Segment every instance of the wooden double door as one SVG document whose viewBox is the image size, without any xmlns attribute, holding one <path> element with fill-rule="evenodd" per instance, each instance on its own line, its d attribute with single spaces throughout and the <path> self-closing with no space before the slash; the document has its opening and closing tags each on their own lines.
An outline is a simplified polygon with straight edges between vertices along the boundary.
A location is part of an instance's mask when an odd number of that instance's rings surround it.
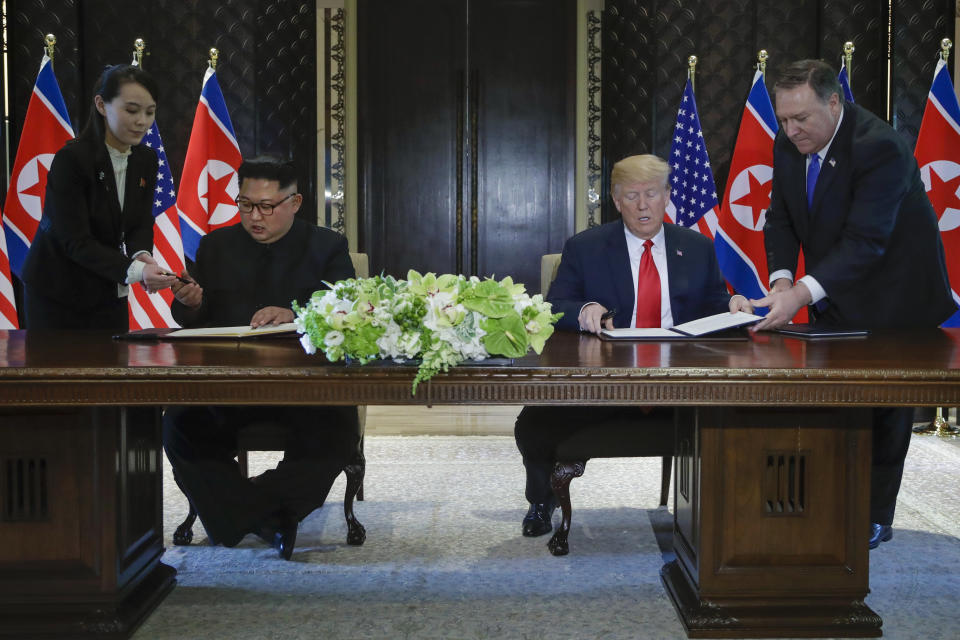
<svg viewBox="0 0 960 640">
<path fill-rule="evenodd" d="M 358 54 L 360 193 L 360 247 L 370 255 L 371 272 L 405 277 L 408 269 L 482 276 L 511 277 L 527 284 L 529 292 L 538 292 L 540 255 L 559 251 L 574 227 L 575 1 L 566 0 L 360 0 L 358 23 Z"/>
</svg>

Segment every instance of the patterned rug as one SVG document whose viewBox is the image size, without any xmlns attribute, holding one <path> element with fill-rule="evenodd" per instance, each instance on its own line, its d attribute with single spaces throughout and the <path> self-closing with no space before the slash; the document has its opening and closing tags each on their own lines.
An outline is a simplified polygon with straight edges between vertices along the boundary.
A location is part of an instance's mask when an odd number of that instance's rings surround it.
<svg viewBox="0 0 960 640">
<path fill-rule="evenodd" d="M 311 639 L 412 638 L 421 639 L 538 638 L 682 639 L 686 636 L 658 577 L 665 558 L 659 545 L 667 542 L 672 520 L 667 508 L 657 508 L 660 462 L 654 458 L 593 460 L 571 486 L 574 507 L 569 556 L 555 559 L 546 549 L 547 536 L 528 540 L 519 534 L 524 511 L 523 468 L 512 438 L 499 436 L 369 436 L 367 440 L 366 502 L 358 503 L 355 512 L 369 534 L 363 547 L 348 547 L 342 512 L 343 478 L 336 481 L 327 504 L 302 522 L 292 562 L 285 562 L 251 535 L 234 550 L 209 546 L 198 522 L 192 547 L 173 547 L 170 536 L 186 512 L 186 504 L 166 468 L 164 513 L 167 550 L 162 560 L 178 569 L 178 585 L 133 637 L 141 639 Z M 930 436 L 915 436 L 908 459 L 893 538 L 872 553 L 869 605 L 883 617 L 885 638 L 956 639 L 960 620 L 960 447 Z M 277 453 L 251 454 L 251 474 L 275 464 Z"/>
</svg>

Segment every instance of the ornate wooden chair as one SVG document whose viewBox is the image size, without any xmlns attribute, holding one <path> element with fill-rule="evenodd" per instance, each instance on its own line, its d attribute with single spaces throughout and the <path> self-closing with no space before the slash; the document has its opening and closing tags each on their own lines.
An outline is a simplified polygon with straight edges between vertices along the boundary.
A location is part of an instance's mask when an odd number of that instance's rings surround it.
<svg viewBox="0 0 960 640">
<path fill-rule="evenodd" d="M 353 510 L 354 496 L 359 502 L 363 500 L 363 482 L 365 471 L 365 463 L 363 441 L 365 428 L 366 406 L 358 406 L 359 430 L 359 439 L 357 455 L 353 462 L 344 468 L 347 479 L 344 502 L 344 514 L 348 526 L 347 543 L 351 545 L 362 545 L 366 537 L 365 529 L 355 516 Z M 248 451 L 282 451 L 285 447 L 285 440 L 282 425 L 267 422 L 249 425 L 238 433 L 238 443 L 237 458 L 240 469 L 244 476 L 248 476 Z M 192 527 L 196 520 L 197 512 L 190 503 L 188 515 L 175 531 L 173 541 L 175 545 L 188 545 L 192 542 L 193 534 Z M 368 254 L 350 252 L 351 257 L 357 277 L 369 277 Z"/>
<path fill-rule="evenodd" d="M 676 411 L 669 407 L 655 407 L 644 415 L 640 423 L 632 419 L 608 420 L 582 430 L 572 437 L 559 443 L 557 450 L 557 459 L 551 478 L 551 486 L 561 510 L 561 523 L 548 543 L 548 548 L 554 556 L 569 554 L 568 538 L 572 511 L 569 488 L 572 479 L 583 475 L 588 458 L 639 457 L 658 456 L 662 458 L 660 497 L 660 506 L 666 506 L 668 498 L 675 445 L 676 422 Z M 557 272 L 562 254 L 545 254 L 541 260 L 541 289 L 545 296 Z"/>
</svg>

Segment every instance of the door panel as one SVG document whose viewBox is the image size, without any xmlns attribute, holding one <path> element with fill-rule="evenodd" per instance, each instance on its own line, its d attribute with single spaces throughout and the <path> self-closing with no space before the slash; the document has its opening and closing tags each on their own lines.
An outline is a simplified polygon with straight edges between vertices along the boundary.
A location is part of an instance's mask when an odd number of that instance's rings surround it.
<svg viewBox="0 0 960 640">
<path fill-rule="evenodd" d="M 370 254 L 371 270 L 404 277 L 408 269 L 513 278 L 525 282 L 531 292 L 539 291 L 539 256 L 558 251 L 573 229 L 573 115 L 574 0 L 440 0 L 397 3 L 386 0 L 362 0 L 359 5 L 361 248 Z"/>
</svg>

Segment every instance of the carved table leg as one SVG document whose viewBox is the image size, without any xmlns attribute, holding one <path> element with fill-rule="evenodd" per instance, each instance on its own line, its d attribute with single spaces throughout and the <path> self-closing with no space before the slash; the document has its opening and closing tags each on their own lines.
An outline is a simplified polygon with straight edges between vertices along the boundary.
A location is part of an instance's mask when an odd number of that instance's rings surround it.
<svg viewBox="0 0 960 640">
<path fill-rule="evenodd" d="M 551 487 L 561 509 L 562 517 L 560 525 L 548 543 L 548 548 L 553 555 L 560 556 L 569 554 L 568 540 L 571 518 L 571 505 L 569 491 L 569 485 L 573 478 L 583 476 L 586 461 L 564 462 L 558 461 L 555 465 L 551 478 Z"/>
<path fill-rule="evenodd" d="M 365 542 L 366 533 L 364 528 L 354 515 L 353 506 L 354 499 L 362 486 L 365 473 L 365 458 L 359 453 L 353 462 L 344 467 L 347 478 L 347 482 L 344 503 L 344 513 L 348 528 L 347 543 L 354 546 L 360 546 Z"/>
<path fill-rule="evenodd" d="M 197 513 L 192 504 L 189 504 L 189 511 L 187 516 L 183 522 L 176 529 L 173 536 L 173 541 L 175 545 L 180 546 L 190 545 L 193 538 L 193 534 L 192 527 L 197 518 Z"/>
</svg>

